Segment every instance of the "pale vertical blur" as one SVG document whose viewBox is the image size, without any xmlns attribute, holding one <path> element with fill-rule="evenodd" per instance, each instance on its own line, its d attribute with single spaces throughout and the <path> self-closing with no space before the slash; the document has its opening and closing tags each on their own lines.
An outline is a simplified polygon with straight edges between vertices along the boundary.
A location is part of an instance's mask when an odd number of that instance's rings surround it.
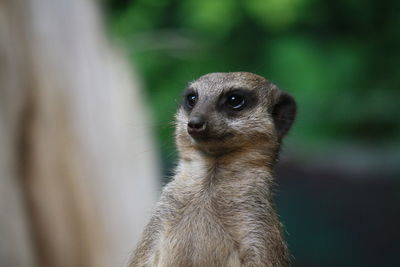
<svg viewBox="0 0 400 267">
<path fill-rule="evenodd" d="M 138 81 L 133 77 L 122 56 L 110 45 L 103 32 L 103 26 L 94 2 L 77 0 L 5 0 L 0 3 L 0 266 L 120 266 L 126 263 L 147 221 L 158 192 L 159 171 L 151 133 L 147 127 L 136 127 L 140 125 L 149 125 L 149 119 L 138 88 Z"/>
</svg>

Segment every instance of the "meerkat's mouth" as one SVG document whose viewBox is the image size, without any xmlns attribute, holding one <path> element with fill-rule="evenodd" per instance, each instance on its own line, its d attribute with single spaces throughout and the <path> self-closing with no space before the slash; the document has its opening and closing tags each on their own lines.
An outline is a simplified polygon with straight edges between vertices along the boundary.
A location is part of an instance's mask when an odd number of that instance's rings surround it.
<svg viewBox="0 0 400 267">
<path fill-rule="evenodd" d="M 192 138 L 192 139 L 198 143 L 215 142 L 224 142 L 230 138 L 234 136 L 233 135 L 232 133 L 228 133 L 221 135 L 215 135 L 208 133 L 204 133 L 202 134 L 189 134 Z"/>
</svg>

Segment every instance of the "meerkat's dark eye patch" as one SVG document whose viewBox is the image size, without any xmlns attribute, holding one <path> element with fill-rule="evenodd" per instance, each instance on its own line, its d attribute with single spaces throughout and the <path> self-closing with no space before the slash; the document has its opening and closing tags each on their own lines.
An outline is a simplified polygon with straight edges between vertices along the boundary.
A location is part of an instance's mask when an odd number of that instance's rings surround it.
<svg viewBox="0 0 400 267">
<path fill-rule="evenodd" d="M 189 94 L 187 97 L 187 105 L 191 108 L 193 108 L 195 105 L 197 101 L 198 96 L 194 94 Z"/>
<path fill-rule="evenodd" d="M 227 106 L 234 110 L 240 110 L 245 107 L 246 102 L 244 97 L 240 95 L 236 94 L 232 94 L 227 97 L 226 104 Z"/>
<path fill-rule="evenodd" d="M 218 108 L 226 111 L 230 115 L 235 115 L 239 111 L 250 108 L 256 105 L 257 101 L 257 97 L 254 91 L 243 89 L 239 89 L 235 88 L 230 90 L 222 95 L 218 103 Z"/>
<path fill-rule="evenodd" d="M 198 100 L 198 94 L 192 89 L 190 88 L 184 93 L 183 98 L 183 102 L 182 104 L 184 108 L 188 111 L 192 110 L 196 104 Z"/>
</svg>

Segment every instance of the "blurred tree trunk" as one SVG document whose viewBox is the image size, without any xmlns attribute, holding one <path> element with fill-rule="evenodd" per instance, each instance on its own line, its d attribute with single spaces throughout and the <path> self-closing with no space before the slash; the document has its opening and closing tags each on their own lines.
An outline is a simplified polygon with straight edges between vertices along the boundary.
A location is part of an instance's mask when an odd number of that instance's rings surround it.
<svg viewBox="0 0 400 267">
<path fill-rule="evenodd" d="M 129 72 L 120 55 L 110 47 L 103 33 L 97 10 L 91 1 L 71 0 L 3 0 L 0 4 L 0 266 L 120 266 L 126 262 L 148 218 L 157 194 L 158 169 L 149 132 L 149 119 L 145 113 L 143 103 Z"/>
</svg>

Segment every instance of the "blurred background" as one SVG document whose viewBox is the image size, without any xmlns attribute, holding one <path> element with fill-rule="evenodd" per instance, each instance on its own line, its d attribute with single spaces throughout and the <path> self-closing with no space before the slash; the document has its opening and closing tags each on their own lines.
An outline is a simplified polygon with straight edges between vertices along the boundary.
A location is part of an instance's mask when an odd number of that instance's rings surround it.
<svg viewBox="0 0 400 267">
<path fill-rule="evenodd" d="M 298 103 L 298 116 L 295 124 L 284 143 L 282 159 L 277 172 L 276 202 L 282 219 L 286 227 L 289 246 L 294 256 L 294 266 L 398 266 L 400 231 L 400 66 L 400 2 L 395 0 L 248 0 L 201 0 L 103 0 L 103 7 L 106 14 L 108 31 L 128 52 L 130 60 L 143 78 L 147 103 L 151 106 L 154 119 L 159 151 L 162 159 L 164 178 L 171 174 L 177 156 L 173 143 L 173 115 L 187 82 L 209 72 L 250 71 L 266 77 L 294 96 Z"/>
<path fill-rule="evenodd" d="M 400 64 L 400 2 L 395 0 L 146 0 L 4 0 L 0 5 L 0 267 L 123 266 L 127 262 L 157 199 L 160 189 L 172 176 L 177 157 L 173 136 L 173 117 L 187 82 L 209 72 L 248 71 L 264 76 L 295 97 L 298 104 L 298 117 L 284 143 L 280 162 L 277 167 L 275 197 L 295 266 L 398 266 L 400 246 Z"/>
</svg>

